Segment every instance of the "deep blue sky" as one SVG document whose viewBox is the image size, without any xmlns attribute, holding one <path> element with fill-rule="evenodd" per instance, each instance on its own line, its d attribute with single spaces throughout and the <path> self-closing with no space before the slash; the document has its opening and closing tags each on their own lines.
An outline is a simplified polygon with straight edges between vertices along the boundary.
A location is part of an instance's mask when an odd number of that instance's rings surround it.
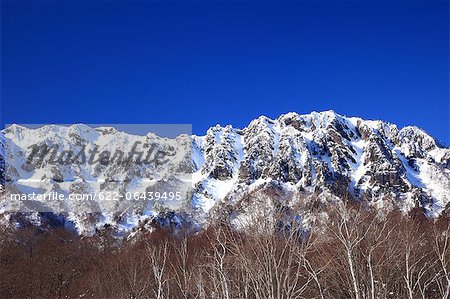
<svg viewBox="0 0 450 299">
<path fill-rule="evenodd" d="M 36 1 L 2 0 L 1 22 L 2 58 L 1 123 L 192 123 L 195 134 L 203 134 L 207 128 L 217 123 L 243 127 L 252 119 L 263 114 L 273 118 L 290 111 L 302 113 L 332 109 L 342 114 L 387 120 L 400 125 L 418 125 L 448 145 L 450 141 L 449 72 L 449 16 L 448 1 L 374 1 L 228 2 L 148 2 Z"/>
</svg>

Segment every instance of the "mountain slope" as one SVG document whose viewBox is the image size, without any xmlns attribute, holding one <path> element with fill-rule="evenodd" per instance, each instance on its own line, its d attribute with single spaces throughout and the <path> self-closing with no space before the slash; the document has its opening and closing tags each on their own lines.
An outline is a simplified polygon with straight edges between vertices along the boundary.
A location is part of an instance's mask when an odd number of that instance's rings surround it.
<svg viewBox="0 0 450 299">
<path fill-rule="evenodd" d="M 209 129 L 205 136 L 191 136 L 192 156 L 182 156 L 170 166 L 177 169 L 182 166 L 186 173 L 192 173 L 193 193 L 178 206 L 169 208 L 177 213 L 170 215 L 169 222 L 181 223 L 185 221 L 201 226 L 208 222 L 223 218 L 239 226 L 256 211 L 282 206 L 303 217 L 303 221 L 307 221 L 307 215 L 320 208 L 321 203 L 345 200 L 355 200 L 384 209 L 398 208 L 406 212 L 417 206 L 423 208 L 428 217 L 437 217 L 450 203 L 450 149 L 439 146 L 433 138 L 417 127 L 400 128 L 389 123 L 342 116 L 332 111 L 318 112 L 305 115 L 290 113 L 281 116 L 274 120 L 262 116 L 254 120 L 244 129 L 216 126 Z M 110 208 L 100 207 L 99 213 L 104 215 L 89 225 L 95 228 L 101 227 L 106 223 L 121 227 L 126 230 L 137 226 L 139 222 L 152 218 L 168 209 L 155 210 L 153 205 L 139 209 L 129 208 L 118 218 L 105 215 L 115 214 Z M 123 143 L 131 142 L 134 137 L 109 129 L 74 128 L 69 128 L 72 139 L 89 141 L 89 138 L 103 138 L 107 135 Z M 61 182 L 76 178 L 84 181 L 100 178 L 99 173 L 105 174 L 104 169 L 98 170 L 97 176 L 92 177 L 92 170 L 75 172 L 60 167 L 44 170 L 48 177 L 59 173 Z M 43 142 L 49 134 L 38 134 L 32 130 L 15 126 L 4 130 L 6 141 L 13 136 L 21 135 L 19 140 L 27 140 L 26 134 L 32 134 L 34 142 Z M 114 168 L 108 169 L 106 173 L 145 179 L 145 169 L 139 168 L 140 172 Z M 70 218 L 81 232 L 88 230 L 85 223 L 76 212 L 70 210 Z M 171 143 L 177 146 L 185 146 L 190 143 L 181 137 L 174 141 L 159 139 L 159 143 Z M 33 170 L 27 176 L 37 178 L 44 173 Z M 64 189 L 63 183 L 52 182 L 53 186 Z M 30 144 L 23 143 L 15 146 L 23 149 Z M 112 142 L 107 142 L 104 147 L 109 147 Z M 122 189 L 129 188 L 121 184 Z"/>
</svg>

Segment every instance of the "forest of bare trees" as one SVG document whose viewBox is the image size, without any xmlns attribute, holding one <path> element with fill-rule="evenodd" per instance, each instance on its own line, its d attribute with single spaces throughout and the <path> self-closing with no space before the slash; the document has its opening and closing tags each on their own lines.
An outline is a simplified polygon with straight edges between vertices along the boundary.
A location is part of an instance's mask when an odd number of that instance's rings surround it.
<svg viewBox="0 0 450 299">
<path fill-rule="evenodd" d="M 161 229 L 142 235 L 136 240 L 119 244 L 106 237 L 81 237 L 64 230 L 43 231 L 35 228 L 26 228 L 17 230 L 3 229 L 0 242 L 0 298 L 216 298 L 286 298 L 352 298 L 356 299 L 393 298 L 441 298 L 450 299 L 450 220 L 444 217 L 437 220 L 428 220 L 418 213 L 409 215 L 393 212 L 382 217 L 373 212 L 364 211 L 357 207 L 345 208 L 331 208 L 328 212 L 329 218 L 324 225 L 307 233 L 292 224 L 275 225 L 266 218 L 255 221 L 244 230 L 236 231 L 225 225 L 218 225 L 196 234 L 183 237 L 170 231 Z"/>
</svg>

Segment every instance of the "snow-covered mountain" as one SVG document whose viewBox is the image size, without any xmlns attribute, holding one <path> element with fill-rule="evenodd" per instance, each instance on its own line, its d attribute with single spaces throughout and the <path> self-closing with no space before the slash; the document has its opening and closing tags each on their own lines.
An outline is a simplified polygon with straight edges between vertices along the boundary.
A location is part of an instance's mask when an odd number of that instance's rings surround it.
<svg viewBox="0 0 450 299">
<path fill-rule="evenodd" d="M 40 188 L 70 192 L 77 188 L 85 190 L 138 190 L 151 174 L 154 181 L 162 182 L 176 172 L 192 176 L 192 192 L 186 191 L 186 199 L 175 205 L 113 205 L 109 203 L 98 203 L 96 216 L 78 211 L 76 206 L 65 206 L 65 218 L 82 232 L 88 233 L 108 225 L 126 231 L 156 220 L 174 225 L 188 225 L 200 227 L 211 221 L 226 220 L 237 226 L 242 225 L 257 211 L 265 211 L 269 208 L 283 208 L 302 218 L 306 223 L 309 214 L 320 213 L 321 206 L 331 202 L 346 200 L 354 200 L 383 209 L 398 208 L 405 213 L 418 206 L 430 217 L 436 217 L 450 206 L 450 148 L 442 147 L 424 131 L 416 127 L 407 127 L 399 129 L 396 125 L 381 121 L 364 120 L 356 117 L 346 117 L 330 111 L 302 115 L 290 112 L 273 120 L 263 116 L 250 122 L 246 128 L 236 129 L 230 126 L 222 127 L 218 125 L 209 129 L 204 136 L 180 136 L 175 139 L 166 139 L 150 134 L 143 136 L 130 135 L 111 128 L 92 128 L 82 125 L 74 125 L 70 127 L 47 126 L 37 129 L 29 129 L 14 125 L 2 131 L 6 152 L 15 156 L 6 158 L 18 160 L 21 166 L 5 171 L 7 181 L 20 177 L 41 182 Z M 148 169 L 145 165 L 126 167 L 116 165 L 75 167 L 64 165 L 55 165 L 31 168 L 24 167 L 26 149 L 32 144 L 49 142 L 59 142 L 62 148 L 75 144 L 79 147 L 94 142 L 111 151 L 122 148 L 137 140 L 143 143 L 154 142 L 161 148 L 183 148 L 185 153 L 161 168 Z M 4 202 L 0 207 L 4 216 L 11 222 L 18 218 L 6 211 L 11 211 L 10 203 Z M 110 182 L 112 177 L 116 183 L 112 187 L 98 182 Z M 39 223 L 41 216 L 34 215 L 31 219 Z"/>
</svg>

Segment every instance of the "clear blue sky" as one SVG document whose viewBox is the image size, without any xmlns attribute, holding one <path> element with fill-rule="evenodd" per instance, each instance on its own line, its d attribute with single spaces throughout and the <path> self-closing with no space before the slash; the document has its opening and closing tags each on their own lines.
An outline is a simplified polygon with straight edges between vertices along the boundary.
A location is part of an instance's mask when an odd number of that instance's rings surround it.
<svg viewBox="0 0 450 299">
<path fill-rule="evenodd" d="M 195 134 L 203 134 L 207 128 L 218 123 L 243 128 L 250 120 L 263 114 L 273 118 L 290 111 L 302 113 L 332 109 L 341 114 L 386 120 L 401 125 L 416 125 L 450 145 L 449 68 L 449 14 L 448 1 L 264 1 L 182 2 L 98 1 L 39 1 L 3 0 L 1 13 L 2 55 L 1 123 L 192 123 Z"/>
</svg>

